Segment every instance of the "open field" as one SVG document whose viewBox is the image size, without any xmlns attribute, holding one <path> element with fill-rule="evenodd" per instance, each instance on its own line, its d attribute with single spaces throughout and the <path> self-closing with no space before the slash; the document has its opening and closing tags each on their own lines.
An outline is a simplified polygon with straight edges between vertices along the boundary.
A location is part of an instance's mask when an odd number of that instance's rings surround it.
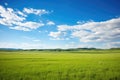
<svg viewBox="0 0 120 80">
<path fill-rule="evenodd" d="M 120 50 L 96 50 L 94 51 L 90 50 L 86 51 L 68 51 L 70 52 L 64 51 L 59 52 L 51 51 L 0 51 L 0 80 L 120 80 Z"/>
</svg>

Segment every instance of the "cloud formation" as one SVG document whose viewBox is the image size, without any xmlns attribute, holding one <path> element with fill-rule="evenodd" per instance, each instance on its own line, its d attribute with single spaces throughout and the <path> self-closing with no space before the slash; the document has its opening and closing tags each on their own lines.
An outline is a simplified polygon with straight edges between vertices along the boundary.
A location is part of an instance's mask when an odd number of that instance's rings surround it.
<svg viewBox="0 0 120 80">
<path fill-rule="evenodd" d="M 33 14 L 41 16 L 41 15 L 46 14 L 49 12 L 43 9 L 38 9 L 28 8 L 24 8 L 23 11 L 15 10 L 11 8 L 4 8 L 4 7 L 0 5 L 0 24 L 7 26 L 11 29 L 20 30 L 26 31 L 30 31 L 34 29 L 36 29 L 42 26 L 44 26 L 44 23 L 40 22 L 27 21 L 28 14 Z"/>
<path fill-rule="evenodd" d="M 49 21 L 48 20 L 47 25 L 51 26 L 56 24 L 52 21 Z"/>
<path fill-rule="evenodd" d="M 23 11 L 24 12 L 28 14 L 31 14 L 40 15 L 48 13 L 49 12 L 43 9 L 38 9 L 28 8 L 24 8 Z"/>
<path fill-rule="evenodd" d="M 59 33 L 61 34 L 66 32 L 66 35 L 71 35 L 66 37 L 78 38 L 80 41 L 81 42 L 87 43 L 92 42 L 97 42 L 95 43 L 100 42 L 107 44 L 105 45 L 110 44 L 112 48 L 113 45 L 111 44 L 115 43 L 119 43 L 120 41 L 120 18 L 114 18 L 116 19 L 111 19 L 106 21 L 96 22 L 92 21 L 81 24 L 73 25 L 72 26 L 68 25 L 61 25 L 57 26 L 57 28 L 58 32 L 50 32 L 50 36 L 54 38 L 58 38 L 64 35 L 56 35 Z M 115 46 L 115 45 L 120 47 L 120 44 L 114 44 L 114 48 Z"/>
<path fill-rule="evenodd" d="M 56 32 L 50 32 L 49 36 L 50 36 L 54 37 L 50 39 L 52 40 L 68 40 L 70 38 L 66 38 L 66 32 L 63 32 L 60 31 Z M 59 37 L 58 38 L 58 36 L 59 36 Z"/>
<path fill-rule="evenodd" d="M 1 43 L 0 41 L 0 48 L 12 48 L 25 49 L 38 49 L 43 48 L 44 44 L 40 43 L 13 43 L 3 42 Z"/>
</svg>

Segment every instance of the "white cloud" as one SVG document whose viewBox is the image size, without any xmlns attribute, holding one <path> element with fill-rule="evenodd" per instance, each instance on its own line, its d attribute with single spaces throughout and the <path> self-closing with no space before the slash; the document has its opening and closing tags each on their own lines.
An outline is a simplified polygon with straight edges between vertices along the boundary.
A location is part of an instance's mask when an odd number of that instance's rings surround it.
<svg viewBox="0 0 120 80">
<path fill-rule="evenodd" d="M 50 36 L 54 37 L 50 39 L 52 40 L 68 40 L 68 38 L 65 38 L 66 32 L 62 32 L 58 31 L 60 32 L 50 32 L 49 36 Z M 59 37 L 58 38 L 58 36 L 59 36 Z"/>
<path fill-rule="evenodd" d="M 19 15 L 24 16 L 22 17 L 27 17 L 27 15 L 20 11 L 15 12 Z"/>
<path fill-rule="evenodd" d="M 24 8 L 23 12 L 27 13 L 28 14 L 29 14 L 42 15 L 48 13 L 50 13 L 44 9 L 38 9 L 28 8 Z"/>
<path fill-rule="evenodd" d="M 50 32 L 49 36 L 51 36 L 55 38 L 62 35 L 62 32 Z"/>
<path fill-rule="evenodd" d="M 30 31 L 30 29 L 24 27 L 18 26 L 14 26 L 16 27 L 10 27 L 10 29 L 19 30 L 26 31 Z"/>
<path fill-rule="evenodd" d="M 39 49 L 43 48 L 44 45 L 41 43 L 40 44 L 36 43 L 11 43 L 3 42 L 1 43 L 0 41 L 0 48 L 12 48 L 25 49 Z"/>
<path fill-rule="evenodd" d="M 15 24 L 19 26 L 11 27 L 10 26 L 11 29 L 20 30 L 20 29 L 24 31 L 28 31 L 39 28 L 40 27 L 45 25 L 42 23 L 33 22 L 29 21 L 31 22 L 24 22 L 26 23 L 22 22 L 24 23 L 19 22 Z"/>
<path fill-rule="evenodd" d="M 106 44 L 107 43 L 116 42 L 120 42 L 120 18 L 116 18 L 114 19 L 113 19 L 105 21 L 98 22 L 90 21 L 83 24 L 71 25 L 73 26 L 67 25 L 59 25 L 58 28 L 58 32 L 51 32 L 50 35 L 52 37 L 58 38 L 62 36 L 64 36 L 60 34 L 64 32 L 68 33 L 70 36 L 67 36 L 67 34 L 65 35 L 68 37 L 77 38 L 81 41 L 79 42 L 86 42 L 84 43 L 91 42 L 97 42 L 95 43 L 100 42 L 102 42 Z M 119 46 L 120 48 L 120 45 Z"/>
<path fill-rule="evenodd" d="M 53 37 L 49 39 L 51 40 L 69 40 L 71 38 L 66 37 L 66 32 L 50 32 L 49 36 L 51 36 Z M 58 38 L 58 36 L 59 36 L 59 37 Z"/>
<path fill-rule="evenodd" d="M 52 26 L 50 25 L 54 25 L 56 24 L 52 21 L 48 21 L 47 24 L 47 25 Z"/>
<path fill-rule="evenodd" d="M 7 8 L 5 9 L 4 7 L 0 6 L 0 17 L 3 17 L 1 18 L 0 18 L 0 22 L 2 22 L 7 25 L 12 24 L 13 24 L 13 22 L 21 21 L 25 20 L 25 17 L 19 16 L 18 16 L 12 8 Z"/>
<path fill-rule="evenodd" d="M 42 30 L 37 32 L 41 33 L 48 33 L 50 31 L 46 30 Z"/>
<path fill-rule="evenodd" d="M 42 26 L 44 26 L 44 23 L 40 22 L 27 21 L 27 18 L 25 18 L 29 16 L 26 14 L 29 14 L 42 15 L 48 13 L 48 11 L 41 9 L 35 9 L 31 8 L 27 9 L 29 8 L 24 8 L 23 12 L 19 11 L 20 10 L 15 10 L 11 8 L 4 8 L 4 7 L 0 5 L 0 24 L 4 25 L 10 28 L 10 29 L 21 30 L 26 31 L 30 31 L 34 29 L 36 29 Z"/>
</svg>

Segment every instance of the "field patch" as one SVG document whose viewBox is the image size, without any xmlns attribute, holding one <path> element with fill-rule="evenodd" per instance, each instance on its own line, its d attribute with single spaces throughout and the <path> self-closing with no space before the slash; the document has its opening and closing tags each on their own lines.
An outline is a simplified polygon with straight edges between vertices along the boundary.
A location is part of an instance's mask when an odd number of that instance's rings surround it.
<svg viewBox="0 0 120 80">
<path fill-rule="evenodd" d="M 64 51 L 60 52 L 50 51 L 14 51 L 12 52 L 0 51 L 0 80 L 120 80 L 120 51 L 85 51 L 70 52 Z M 93 52 L 93 54 L 91 53 Z"/>
</svg>

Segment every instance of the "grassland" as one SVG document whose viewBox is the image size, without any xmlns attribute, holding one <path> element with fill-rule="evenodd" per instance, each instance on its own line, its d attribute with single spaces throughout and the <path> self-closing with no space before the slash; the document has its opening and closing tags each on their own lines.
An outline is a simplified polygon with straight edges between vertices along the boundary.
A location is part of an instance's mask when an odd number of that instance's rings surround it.
<svg viewBox="0 0 120 80">
<path fill-rule="evenodd" d="M 91 50 L 85 51 L 63 51 L 59 52 L 53 51 L 0 51 L 0 80 L 120 80 L 120 50 Z"/>
</svg>

